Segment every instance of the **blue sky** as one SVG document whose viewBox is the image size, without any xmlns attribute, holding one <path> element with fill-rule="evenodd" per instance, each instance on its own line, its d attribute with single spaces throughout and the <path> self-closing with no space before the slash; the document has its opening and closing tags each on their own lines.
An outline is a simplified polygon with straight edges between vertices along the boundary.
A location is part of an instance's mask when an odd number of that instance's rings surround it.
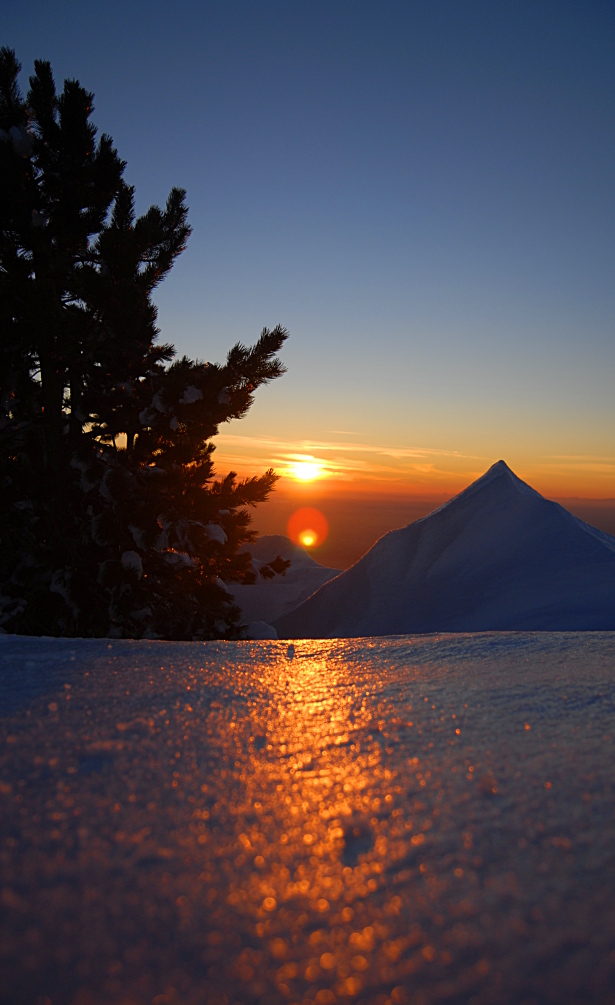
<svg viewBox="0 0 615 1005">
<path fill-rule="evenodd" d="M 615 284 L 612 277 L 615 258 L 615 9 L 610 2 L 473 2 L 253 2 L 179 3 L 35 3 L 3 13 L 2 43 L 14 47 L 27 75 L 35 58 L 50 59 L 57 79 L 76 77 L 95 94 L 94 122 L 114 137 L 141 210 L 165 199 L 172 184 L 186 187 L 193 233 L 188 248 L 156 295 L 163 338 L 191 356 L 221 360 L 233 342 L 255 340 L 262 326 L 282 322 L 292 333 L 283 355 L 290 372 L 260 394 L 251 414 L 220 438 L 219 463 L 283 467 L 293 450 L 322 459 L 331 484 L 382 483 L 383 488 L 421 492 L 460 487 L 501 456 L 539 489 L 554 494 L 615 496 Z"/>
</svg>

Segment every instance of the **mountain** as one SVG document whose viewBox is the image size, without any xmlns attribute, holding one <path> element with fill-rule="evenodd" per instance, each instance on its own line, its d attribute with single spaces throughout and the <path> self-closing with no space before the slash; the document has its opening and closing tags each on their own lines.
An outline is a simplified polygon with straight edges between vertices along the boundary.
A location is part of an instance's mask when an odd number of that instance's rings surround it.
<svg viewBox="0 0 615 1005">
<path fill-rule="evenodd" d="M 226 584 L 226 588 L 242 611 L 242 620 L 249 625 L 257 622 L 270 625 L 273 620 L 301 603 L 328 581 L 339 574 L 339 570 L 323 567 L 317 562 L 301 547 L 283 535 L 266 535 L 258 538 L 256 542 L 244 545 L 242 550 L 251 552 L 254 568 L 258 570 L 279 556 L 292 563 L 283 575 L 279 574 L 270 579 L 259 578 L 255 584 L 245 585 L 230 582 Z"/>
<path fill-rule="evenodd" d="M 273 622 L 280 638 L 322 638 L 376 636 L 413 633 L 500 630 L 615 630 L 615 538 L 586 524 L 555 503 L 547 500 L 516 476 L 504 462 L 500 460 L 468 488 L 429 515 L 382 537 L 357 563 L 296 608 Z"/>
</svg>

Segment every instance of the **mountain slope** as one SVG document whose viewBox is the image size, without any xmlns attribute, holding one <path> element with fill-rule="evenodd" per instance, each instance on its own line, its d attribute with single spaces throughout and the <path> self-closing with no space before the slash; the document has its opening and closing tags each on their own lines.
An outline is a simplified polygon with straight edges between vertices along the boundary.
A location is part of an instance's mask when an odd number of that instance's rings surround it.
<svg viewBox="0 0 615 1005">
<path fill-rule="evenodd" d="M 275 619 L 304 601 L 325 583 L 338 575 L 339 570 L 324 567 L 314 560 L 303 547 L 295 544 L 287 537 L 280 535 L 264 535 L 255 542 L 244 545 L 242 550 L 250 552 L 256 569 L 280 556 L 292 563 L 283 575 L 277 575 L 272 579 L 259 579 L 255 584 L 245 585 L 230 582 L 226 584 L 227 590 L 241 609 L 243 622 L 263 622 L 270 624 Z"/>
<path fill-rule="evenodd" d="M 279 638 L 326 638 L 450 631 L 513 630 L 615 630 L 615 538 L 585 524 L 556 503 L 550 502 L 514 475 L 503 461 L 499 461 L 463 492 L 426 517 L 384 536 L 353 566 L 292 611 L 274 621 Z"/>
</svg>

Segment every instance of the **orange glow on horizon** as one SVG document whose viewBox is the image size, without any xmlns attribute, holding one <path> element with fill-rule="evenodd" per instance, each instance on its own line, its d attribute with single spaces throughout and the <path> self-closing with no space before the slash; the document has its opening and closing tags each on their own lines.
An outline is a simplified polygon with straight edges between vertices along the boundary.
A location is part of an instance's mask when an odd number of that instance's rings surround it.
<svg viewBox="0 0 615 1005">
<path fill-rule="evenodd" d="M 287 524 L 287 533 L 289 538 L 296 543 L 306 548 L 310 548 L 320 545 L 326 540 L 329 530 L 327 519 L 321 511 L 311 507 L 302 507 L 291 515 Z"/>
<path fill-rule="evenodd" d="M 405 497 L 446 500 L 457 494 L 479 477 L 497 460 L 503 459 L 516 475 L 547 498 L 559 500 L 567 498 L 612 501 L 615 497 L 615 456 L 558 454 L 539 455 L 520 446 L 513 450 L 502 444 L 493 450 L 464 454 L 452 449 L 378 444 L 363 442 L 343 443 L 336 440 L 301 441 L 220 433 L 218 437 L 218 470 L 226 468 L 239 472 L 242 477 L 253 477 L 271 466 L 282 476 L 276 493 L 319 503 L 317 499 L 358 495 L 392 501 Z"/>
</svg>

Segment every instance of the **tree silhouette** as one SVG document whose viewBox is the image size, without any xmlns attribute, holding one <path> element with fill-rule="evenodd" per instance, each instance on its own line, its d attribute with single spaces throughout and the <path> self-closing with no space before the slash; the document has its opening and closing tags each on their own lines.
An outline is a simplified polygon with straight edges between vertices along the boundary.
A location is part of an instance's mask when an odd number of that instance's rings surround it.
<svg viewBox="0 0 615 1005">
<path fill-rule="evenodd" d="M 264 329 L 253 348 L 235 344 L 223 365 L 174 358 L 173 345 L 159 343 L 152 292 L 169 271 L 190 236 L 184 190 L 173 188 L 163 210 L 155 206 L 136 218 L 133 189 L 123 181 L 124 165 L 107 134 L 98 139 L 90 121 L 94 97 L 73 80 L 58 95 L 49 63 L 37 61 L 25 101 L 18 87 L 19 64 L 12 49 L 0 49 L 0 380 L 0 622 L 6 630 L 24 633 L 185 639 L 237 636 L 239 616 L 222 580 L 253 578 L 250 555 L 238 552 L 239 545 L 254 539 L 248 508 L 265 499 L 276 481 L 273 471 L 240 482 L 233 472 L 220 481 L 214 478 L 211 441 L 221 423 L 247 414 L 257 388 L 285 372 L 276 355 L 288 335 L 284 328 Z"/>
</svg>

